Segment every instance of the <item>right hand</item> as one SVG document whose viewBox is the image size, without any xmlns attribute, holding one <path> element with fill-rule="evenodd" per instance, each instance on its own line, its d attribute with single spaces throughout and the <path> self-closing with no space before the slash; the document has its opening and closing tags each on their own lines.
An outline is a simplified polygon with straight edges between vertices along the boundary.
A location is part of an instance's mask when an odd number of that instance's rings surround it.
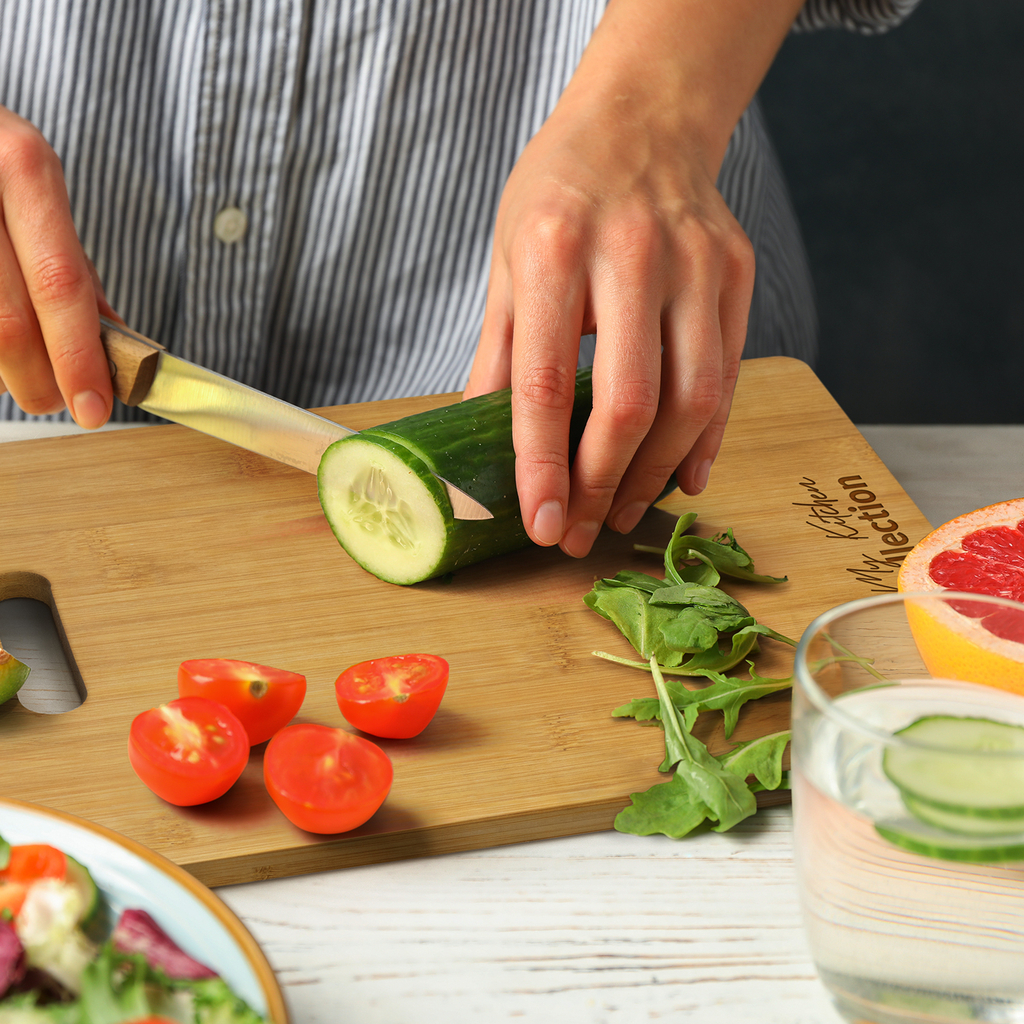
<svg viewBox="0 0 1024 1024">
<path fill-rule="evenodd" d="M 120 319 L 109 306 L 93 265 L 84 252 L 73 223 L 60 160 L 37 129 L 21 117 L 0 106 L 0 352 L 0 393 L 6 390 L 26 413 L 42 415 L 68 408 L 79 425 L 91 429 L 101 426 L 109 417 L 113 399 L 109 368 L 100 339 L 99 315 Z"/>
</svg>

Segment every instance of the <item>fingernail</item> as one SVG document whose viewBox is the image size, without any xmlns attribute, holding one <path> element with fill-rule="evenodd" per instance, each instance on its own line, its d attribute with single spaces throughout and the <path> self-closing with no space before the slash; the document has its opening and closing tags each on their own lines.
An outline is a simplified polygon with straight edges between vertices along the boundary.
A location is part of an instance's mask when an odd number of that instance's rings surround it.
<svg viewBox="0 0 1024 1024">
<path fill-rule="evenodd" d="M 693 476 L 693 481 L 698 492 L 704 490 L 707 485 L 712 465 L 712 460 L 708 459 L 696 465 Z"/>
<path fill-rule="evenodd" d="M 543 503 L 538 509 L 533 522 L 533 534 L 537 543 L 544 546 L 551 546 L 557 544 L 562 538 L 564 527 L 564 513 L 560 503 L 552 500 Z"/>
<path fill-rule="evenodd" d="M 108 414 L 106 404 L 100 395 L 91 389 L 76 394 L 72 400 L 72 414 L 78 425 L 86 429 L 96 429 L 106 421 Z"/>
<path fill-rule="evenodd" d="M 600 523 L 589 521 L 582 521 L 574 524 L 567 532 L 562 542 L 562 548 L 565 552 L 573 557 L 581 558 L 588 554 L 600 530 Z"/>
<path fill-rule="evenodd" d="M 645 501 L 635 501 L 623 507 L 615 518 L 613 527 L 616 531 L 624 534 L 628 533 L 637 525 L 649 506 Z"/>
</svg>

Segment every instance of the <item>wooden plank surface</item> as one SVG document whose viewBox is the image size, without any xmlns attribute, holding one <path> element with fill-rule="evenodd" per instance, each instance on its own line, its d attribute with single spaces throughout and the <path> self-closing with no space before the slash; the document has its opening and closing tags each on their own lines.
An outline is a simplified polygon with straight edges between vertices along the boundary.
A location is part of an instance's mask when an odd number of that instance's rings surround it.
<svg viewBox="0 0 1024 1024">
<path fill-rule="evenodd" d="M 177 426 L 10 443 L 0 448 L 0 478 L 8 496 L 0 536 L 0 597 L 41 597 L 52 603 L 88 699 L 63 715 L 38 715 L 12 701 L 0 707 L 0 739 L 8 766 L 0 792 L 91 818 L 149 845 L 215 885 L 607 828 L 630 794 L 659 780 L 660 731 L 608 716 L 613 706 L 651 691 L 650 677 L 592 657 L 595 648 L 630 653 L 616 630 L 581 603 L 595 578 L 629 567 L 658 571 L 657 559 L 633 552 L 632 543 L 665 544 L 676 514 L 698 511 L 698 532 L 709 534 L 731 526 L 762 572 L 791 577 L 789 583 L 769 588 L 737 583 L 728 587 L 760 620 L 793 637 L 819 612 L 836 603 L 894 585 L 902 532 L 910 545 L 928 530 L 927 522 L 807 367 L 793 360 L 777 358 L 745 362 L 723 450 L 704 495 L 672 495 L 627 538 L 604 532 L 589 557 L 575 562 L 555 550 L 532 549 L 460 571 L 453 580 L 398 589 L 359 570 L 336 544 L 320 512 L 312 477 Z M 298 719 L 342 725 L 331 685 L 342 668 L 365 658 L 414 650 L 442 653 L 453 666 L 450 688 L 435 722 L 415 741 L 382 741 L 395 763 L 395 784 L 387 803 L 368 824 L 341 837 L 315 837 L 296 830 L 278 813 L 262 786 L 262 748 L 257 747 L 241 780 L 226 796 L 205 807 L 178 810 L 157 799 L 134 778 L 124 750 L 132 716 L 175 695 L 176 665 L 187 657 L 237 657 L 304 672 L 311 688 Z M 365 427 L 451 399 L 440 396 L 324 410 L 348 426 Z M 789 701 L 773 698 L 747 706 L 734 737 L 741 740 L 786 726 Z M 789 674 L 789 648 L 768 644 L 758 667 L 764 674 Z M 726 746 L 714 715 L 697 727 L 714 751 Z"/>
</svg>

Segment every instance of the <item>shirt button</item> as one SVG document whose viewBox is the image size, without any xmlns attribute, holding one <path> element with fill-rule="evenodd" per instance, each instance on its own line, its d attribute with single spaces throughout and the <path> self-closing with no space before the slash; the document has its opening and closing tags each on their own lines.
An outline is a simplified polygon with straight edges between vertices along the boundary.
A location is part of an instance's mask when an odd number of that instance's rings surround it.
<svg viewBox="0 0 1024 1024">
<path fill-rule="evenodd" d="M 237 242 L 243 238 L 247 230 L 248 224 L 247 218 L 241 209 L 231 206 L 223 209 L 216 215 L 213 227 L 214 233 L 218 239 L 224 243 L 229 244 Z"/>
</svg>

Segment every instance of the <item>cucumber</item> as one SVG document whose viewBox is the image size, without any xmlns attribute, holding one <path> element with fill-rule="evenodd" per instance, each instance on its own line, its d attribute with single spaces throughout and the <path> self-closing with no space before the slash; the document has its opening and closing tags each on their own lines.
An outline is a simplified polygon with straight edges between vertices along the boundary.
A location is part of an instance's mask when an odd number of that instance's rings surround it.
<svg viewBox="0 0 1024 1024">
<path fill-rule="evenodd" d="M 1024 818 L 1024 726 L 985 718 L 933 715 L 920 718 L 897 733 L 916 745 L 887 750 L 883 758 L 883 768 L 888 778 L 915 807 L 922 805 L 963 818 L 1015 819 Z"/>
<path fill-rule="evenodd" d="M 99 912 L 100 906 L 99 890 L 96 884 L 87 868 L 69 855 L 65 853 L 67 869 L 65 882 L 77 889 L 82 899 L 82 911 L 78 924 L 84 927 L 89 925 Z"/>
<path fill-rule="evenodd" d="M 1014 835 L 1024 837 L 1024 817 L 992 817 L 946 810 L 918 800 L 904 790 L 901 794 L 905 808 L 918 820 L 941 830 L 959 835 L 988 838 Z"/>
<path fill-rule="evenodd" d="M 402 585 L 414 584 L 528 545 L 529 539 L 522 522 L 515 480 L 515 456 L 512 443 L 511 389 L 506 389 L 370 428 L 337 441 L 324 452 L 318 471 L 318 493 L 325 516 L 340 544 L 359 565 L 384 581 Z M 579 370 L 569 436 L 569 454 L 572 459 L 592 407 L 591 370 Z M 446 478 L 489 509 L 493 520 L 455 520 L 447 492 L 437 476 Z"/>
<path fill-rule="evenodd" d="M 874 823 L 879 836 L 894 844 L 915 854 L 951 861 L 975 863 L 995 863 L 1012 862 L 1024 860 L 1024 836 L 1006 837 L 1002 839 L 962 836 L 939 829 L 929 829 L 926 825 L 887 821 Z"/>
<path fill-rule="evenodd" d="M 905 807 L 914 819 L 875 822 L 876 831 L 887 840 L 914 853 L 947 860 L 984 863 L 1024 860 L 1024 726 L 985 718 L 935 715 L 922 717 L 897 733 L 920 746 L 888 750 L 883 757 L 883 771 L 899 790 Z"/>
</svg>

